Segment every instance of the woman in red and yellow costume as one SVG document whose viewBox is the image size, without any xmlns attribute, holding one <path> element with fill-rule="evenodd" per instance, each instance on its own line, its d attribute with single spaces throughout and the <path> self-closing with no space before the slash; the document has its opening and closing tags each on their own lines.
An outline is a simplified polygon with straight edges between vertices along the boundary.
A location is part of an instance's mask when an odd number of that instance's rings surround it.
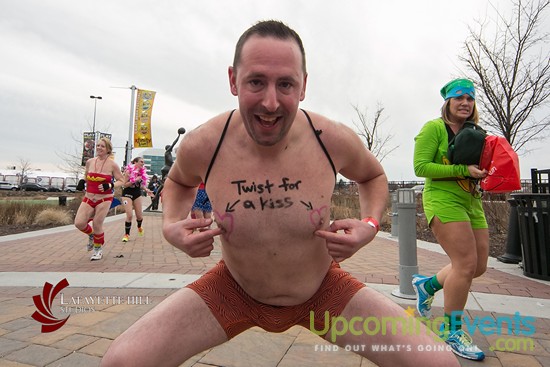
<svg viewBox="0 0 550 367">
<path fill-rule="evenodd" d="M 124 178 L 119 167 L 114 160 L 110 158 L 112 151 L 112 144 L 110 140 L 106 138 L 100 138 L 96 147 L 96 157 L 87 160 L 85 172 L 86 184 L 86 192 L 77 212 L 75 219 L 75 227 L 89 236 L 88 251 L 94 250 L 90 260 L 100 260 L 102 257 L 102 247 L 104 243 L 104 236 L 103 223 L 108 212 L 114 196 L 113 189 L 124 184 Z M 89 224 L 91 218 L 93 221 L 93 226 Z M 116 181 L 113 183 L 113 176 Z"/>
</svg>

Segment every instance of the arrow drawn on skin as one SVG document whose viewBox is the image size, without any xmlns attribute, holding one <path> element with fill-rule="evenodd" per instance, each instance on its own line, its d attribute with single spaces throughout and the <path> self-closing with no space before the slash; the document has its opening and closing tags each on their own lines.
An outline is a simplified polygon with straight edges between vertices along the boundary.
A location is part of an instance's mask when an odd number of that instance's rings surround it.
<svg viewBox="0 0 550 367">
<path fill-rule="evenodd" d="M 304 201 L 300 201 L 303 205 L 307 207 L 307 210 L 313 210 L 313 206 L 312 206 L 311 202 L 305 203 Z"/>
<path fill-rule="evenodd" d="M 234 210 L 235 205 L 239 203 L 240 201 L 241 200 L 236 200 L 238 201 L 234 202 L 231 206 L 229 202 L 228 204 L 227 202 L 225 212 L 234 212 L 235 208 Z"/>
</svg>

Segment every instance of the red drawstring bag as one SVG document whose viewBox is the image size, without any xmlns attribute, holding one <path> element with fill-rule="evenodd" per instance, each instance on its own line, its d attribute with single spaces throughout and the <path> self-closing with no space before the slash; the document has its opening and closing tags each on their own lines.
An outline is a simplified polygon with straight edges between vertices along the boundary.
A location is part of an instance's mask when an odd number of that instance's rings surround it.
<svg viewBox="0 0 550 367">
<path fill-rule="evenodd" d="M 485 142 L 480 161 L 479 168 L 488 170 L 488 174 L 480 183 L 481 189 L 488 192 L 497 193 L 507 193 L 521 189 L 519 161 L 518 155 L 513 149 L 505 138 L 497 136 L 487 136 Z"/>
</svg>

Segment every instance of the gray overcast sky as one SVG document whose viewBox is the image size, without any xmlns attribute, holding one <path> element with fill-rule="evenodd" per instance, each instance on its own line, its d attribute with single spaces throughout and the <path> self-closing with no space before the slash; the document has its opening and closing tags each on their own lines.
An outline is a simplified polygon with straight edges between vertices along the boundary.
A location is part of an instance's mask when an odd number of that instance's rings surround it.
<svg viewBox="0 0 550 367">
<path fill-rule="evenodd" d="M 382 162 L 390 180 L 416 180 L 412 166 L 413 138 L 425 122 L 438 116 L 442 101 L 438 91 L 448 80 L 461 75 L 458 57 L 469 26 L 486 15 L 493 16 L 494 12 L 487 0 L 420 0 L 416 1 L 376 0 L 308 1 L 304 0 L 250 1 L 186 1 L 100 0 L 85 2 L 70 0 L 0 0 L 4 5 L 0 14 L 0 42 L 2 49 L 0 60 L 0 93 L 1 121 L 0 168 L 19 164 L 21 159 L 29 161 L 33 169 L 58 170 L 64 153 L 74 153 L 81 148 L 75 139 L 81 139 L 82 132 L 91 130 L 94 107 L 90 94 L 104 97 L 97 104 L 96 128 L 113 134 L 117 163 L 122 164 L 129 126 L 131 90 L 112 87 L 128 88 L 132 85 L 157 92 L 152 115 L 154 147 L 161 148 L 173 141 L 180 126 L 190 130 L 213 116 L 237 106 L 237 101 L 229 92 L 227 70 L 232 61 L 235 43 L 242 32 L 259 19 L 280 19 L 301 34 L 306 50 L 309 76 L 306 98 L 301 106 L 352 126 L 358 120 L 352 104 L 368 109 L 370 117 L 380 102 L 385 108 L 384 114 L 387 119 L 383 127 L 395 135 L 390 144 L 401 146 Z M 549 145 L 547 140 L 535 153 L 521 158 L 522 178 L 528 178 L 530 167 L 548 168 Z M 510 9 L 509 1 L 494 1 L 503 12 Z"/>
</svg>

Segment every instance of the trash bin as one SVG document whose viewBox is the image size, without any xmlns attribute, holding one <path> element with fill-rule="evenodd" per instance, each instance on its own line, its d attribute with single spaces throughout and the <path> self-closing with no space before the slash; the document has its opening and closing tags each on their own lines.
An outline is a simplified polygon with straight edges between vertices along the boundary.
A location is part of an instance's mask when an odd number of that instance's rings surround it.
<svg viewBox="0 0 550 367">
<path fill-rule="evenodd" d="M 506 253 L 496 258 L 503 263 L 517 264 L 522 261 L 522 256 L 521 243 L 518 219 L 517 207 L 517 203 L 515 199 L 511 198 L 507 200 L 510 206 L 510 210 L 508 228 L 507 238 L 506 245 Z"/>
<path fill-rule="evenodd" d="M 519 193 L 510 195 L 516 200 L 520 235 L 523 258 L 523 273 L 528 277 L 545 280 L 550 280 L 550 220 L 549 216 L 550 206 L 550 193 Z"/>
<path fill-rule="evenodd" d="M 59 202 L 59 206 L 66 206 L 67 202 L 67 196 L 59 196 L 58 198 Z"/>
</svg>

